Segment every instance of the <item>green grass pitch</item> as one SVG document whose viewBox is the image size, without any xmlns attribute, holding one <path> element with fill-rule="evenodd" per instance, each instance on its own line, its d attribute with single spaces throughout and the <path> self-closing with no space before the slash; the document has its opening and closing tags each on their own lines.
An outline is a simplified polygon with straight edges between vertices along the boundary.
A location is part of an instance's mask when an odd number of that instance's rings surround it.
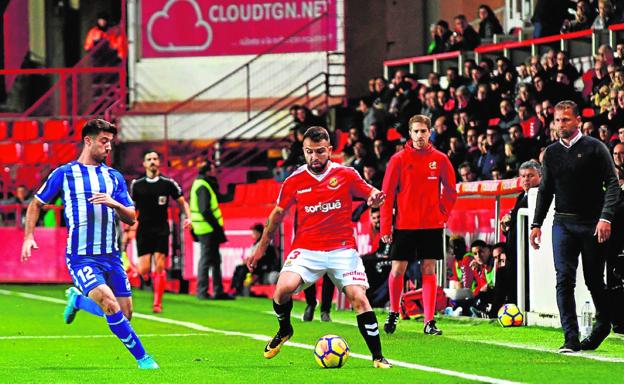
<svg viewBox="0 0 624 384">
<path fill-rule="evenodd" d="M 392 370 L 373 369 L 365 344 L 356 326 L 355 314 L 350 311 L 332 312 L 333 323 L 321 323 L 317 312 L 315 322 L 304 323 L 299 319 L 305 304 L 297 301 L 293 311 L 294 337 L 273 360 L 265 360 L 262 355 L 264 345 L 278 328 L 269 299 L 243 298 L 233 301 L 197 301 L 193 296 L 166 294 L 164 302 L 164 313 L 151 315 L 151 291 L 134 291 L 135 316 L 131 323 L 147 349 L 162 367 L 156 371 L 140 371 L 121 343 L 110 333 L 104 320 L 80 311 L 72 325 L 63 324 L 62 317 L 65 285 L 0 285 L 0 383 L 182 383 L 420 383 L 520 382 L 525 383 L 624 383 L 624 340 L 611 335 L 597 351 L 571 356 L 553 353 L 562 343 L 561 330 L 537 327 L 503 328 L 493 322 L 469 321 L 441 318 L 438 323 L 445 335 L 437 337 L 423 335 L 421 320 L 400 321 L 395 335 L 381 335 L 385 356 L 398 363 Z M 338 334 L 347 341 L 353 355 L 342 369 L 322 369 L 315 363 L 311 349 L 319 337 L 326 334 Z M 386 313 L 378 312 L 381 329 Z"/>
</svg>

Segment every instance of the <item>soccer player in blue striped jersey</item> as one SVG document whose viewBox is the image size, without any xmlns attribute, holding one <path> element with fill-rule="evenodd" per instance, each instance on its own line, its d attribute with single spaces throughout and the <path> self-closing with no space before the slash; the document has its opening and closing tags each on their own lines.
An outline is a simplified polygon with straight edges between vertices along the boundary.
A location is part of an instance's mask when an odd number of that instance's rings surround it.
<svg viewBox="0 0 624 384">
<path fill-rule="evenodd" d="M 122 342 L 137 361 L 140 369 L 158 369 L 158 365 L 151 356 L 146 353 L 141 342 L 129 322 L 132 315 L 132 302 L 130 285 L 122 265 L 118 244 L 115 221 L 117 216 L 125 223 L 131 225 L 135 222 L 135 208 L 122 175 L 104 163 L 111 151 L 111 143 L 117 132 L 116 127 L 103 119 L 94 119 L 87 122 L 82 131 L 83 149 L 78 159 L 55 169 L 38 191 L 29 206 L 26 214 L 25 233 L 20 259 L 25 263 L 31 255 L 31 249 L 39 249 L 34 238 L 34 230 L 42 207 L 60 194 L 63 200 L 65 217 L 68 227 L 66 262 L 75 286 L 67 290 L 68 302 L 64 315 L 66 323 L 71 323 L 79 310 L 84 310 L 92 314 L 105 317 L 110 329 Z"/>
</svg>

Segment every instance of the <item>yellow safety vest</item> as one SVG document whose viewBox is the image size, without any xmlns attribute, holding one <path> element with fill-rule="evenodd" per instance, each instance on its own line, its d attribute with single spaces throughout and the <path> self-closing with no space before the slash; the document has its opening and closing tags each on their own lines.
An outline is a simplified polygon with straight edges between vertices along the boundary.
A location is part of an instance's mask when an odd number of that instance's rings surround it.
<svg viewBox="0 0 624 384">
<path fill-rule="evenodd" d="M 190 202 L 189 202 L 191 213 L 191 218 L 193 230 L 196 235 L 202 235 L 212 233 L 215 229 L 204 218 L 198 207 L 198 198 L 197 191 L 204 186 L 210 193 L 210 208 L 213 214 L 221 226 L 223 226 L 223 222 L 222 213 L 218 205 L 217 196 L 208 182 L 201 178 L 197 178 L 192 185 L 190 193 Z"/>
</svg>

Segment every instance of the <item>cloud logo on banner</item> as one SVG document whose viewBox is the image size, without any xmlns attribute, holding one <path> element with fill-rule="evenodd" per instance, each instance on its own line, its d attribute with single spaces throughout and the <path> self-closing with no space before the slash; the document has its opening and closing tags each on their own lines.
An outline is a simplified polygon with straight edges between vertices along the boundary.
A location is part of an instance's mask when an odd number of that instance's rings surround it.
<svg viewBox="0 0 624 384">
<path fill-rule="evenodd" d="M 212 27 L 202 18 L 201 9 L 195 0 L 168 0 L 163 9 L 153 14 L 150 18 L 147 25 L 147 37 L 150 44 L 156 51 L 165 52 L 176 52 L 199 51 L 207 49 L 212 42 Z"/>
</svg>

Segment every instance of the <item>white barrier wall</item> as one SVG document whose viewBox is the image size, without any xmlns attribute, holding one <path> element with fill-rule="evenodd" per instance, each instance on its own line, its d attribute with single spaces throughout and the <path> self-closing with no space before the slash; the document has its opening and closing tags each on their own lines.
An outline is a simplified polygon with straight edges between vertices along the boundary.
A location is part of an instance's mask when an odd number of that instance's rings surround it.
<svg viewBox="0 0 624 384">
<path fill-rule="evenodd" d="M 540 250 L 535 250 L 529 246 L 529 292 L 531 312 L 527 315 L 527 321 L 529 325 L 533 324 L 555 326 L 560 326 L 556 296 L 556 278 L 554 264 L 551 232 L 554 212 L 554 199 L 542 228 L 542 238 Z M 579 266 L 577 272 L 577 281 L 575 293 L 577 312 L 579 316 L 586 300 L 592 302 L 590 294 L 584 282 L 582 267 L 579 253 Z M 529 192 L 528 206 L 529 210 L 529 223 L 533 222 L 537 196 L 537 188 L 533 188 Z"/>
</svg>

